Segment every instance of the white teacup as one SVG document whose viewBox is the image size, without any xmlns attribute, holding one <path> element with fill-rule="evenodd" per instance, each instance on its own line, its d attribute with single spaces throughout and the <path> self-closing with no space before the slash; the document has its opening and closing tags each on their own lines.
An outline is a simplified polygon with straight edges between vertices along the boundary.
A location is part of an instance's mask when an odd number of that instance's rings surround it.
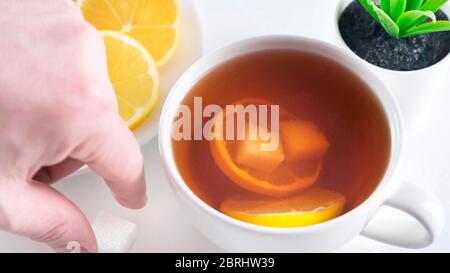
<svg viewBox="0 0 450 273">
<path fill-rule="evenodd" d="M 243 252 L 286 252 L 329 251 L 337 248 L 359 234 L 388 243 L 399 246 L 414 248 L 424 247 L 432 243 L 440 233 L 444 222 L 444 214 L 443 209 L 436 197 L 410 183 L 401 183 L 394 175 L 400 158 L 402 143 L 402 123 L 397 104 L 382 82 L 369 69 L 343 50 L 323 42 L 295 36 L 265 36 L 238 42 L 218 50 L 202 58 L 188 69 L 174 86 L 165 103 L 162 113 L 159 131 L 159 142 L 162 161 L 171 185 L 178 197 L 182 206 L 193 221 L 194 225 L 210 240 L 225 250 Z M 364 80 L 381 103 L 387 116 L 391 134 L 391 148 L 390 161 L 384 177 L 370 197 L 354 209 L 338 217 L 326 222 L 310 226 L 294 228 L 278 228 L 266 227 L 245 223 L 225 215 L 206 204 L 192 192 L 186 184 L 177 168 L 172 149 L 171 128 L 180 104 L 196 83 L 207 73 L 228 60 L 248 53 L 271 49 L 290 49 L 319 54 L 335 61 L 347 67 Z M 390 233 L 383 228 L 366 230 L 366 226 L 382 205 L 390 206 L 405 212 L 418 220 L 426 230 L 426 235 L 404 232 L 400 236 Z"/>
</svg>

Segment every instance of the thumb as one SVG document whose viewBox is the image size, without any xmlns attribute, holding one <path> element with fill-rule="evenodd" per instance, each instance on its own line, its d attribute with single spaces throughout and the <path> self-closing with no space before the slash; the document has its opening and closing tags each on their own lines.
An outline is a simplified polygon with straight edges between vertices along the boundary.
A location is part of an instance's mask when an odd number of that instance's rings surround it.
<svg viewBox="0 0 450 273">
<path fill-rule="evenodd" d="M 33 240 L 45 243 L 58 251 L 63 252 L 67 251 L 68 244 L 79 244 L 81 250 L 89 252 L 97 252 L 98 248 L 93 231 L 88 221 L 79 208 L 57 191 L 46 184 L 35 182 L 20 182 L 15 181 L 7 182 L 1 181 L 0 192 L 0 228 L 16 234 L 25 236 Z"/>
</svg>

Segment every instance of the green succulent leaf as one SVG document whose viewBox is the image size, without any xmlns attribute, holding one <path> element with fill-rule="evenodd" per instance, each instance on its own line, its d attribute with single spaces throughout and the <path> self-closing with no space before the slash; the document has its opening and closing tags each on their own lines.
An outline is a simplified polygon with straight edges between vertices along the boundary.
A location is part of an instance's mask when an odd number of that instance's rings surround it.
<svg viewBox="0 0 450 273">
<path fill-rule="evenodd" d="M 435 13 L 447 2 L 449 1 L 447 0 L 426 0 L 420 8 L 420 10 L 425 11 L 431 11 Z M 417 25 L 424 22 L 426 20 L 425 16 L 424 18 L 419 19 L 416 21 L 416 25 Z"/>
<path fill-rule="evenodd" d="M 450 31 L 450 21 L 436 21 L 436 17 L 435 12 L 439 10 L 449 0 L 379 0 L 380 7 L 372 0 L 359 0 L 360 3 L 364 8 L 384 29 L 390 36 L 397 38 L 404 38 L 432 32 L 446 31 Z M 422 23 L 430 18 L 432 22 Z"/>
<path fill-rule="evenodd" d="M 433 22 L 425 23 L 421 25 L 413 27 L 402 32 L 401 37 L 404 38 L 418 35 L 423 34 L 434 32 L 446 31 L 450 31 L 450 21 L 435 21 L 437 22 Z"/>
<path fill-rule="evenodd" d="M 372 6 L 374 10 L 378 17 L 379 21 L 381 25 L 390 36 L 395 37 L 399 37 L 400 31 L 400 30 L 396 23 L 381 9 L 372 2 Z"/>
<path fill-rule="evenodd" d="M 392 20 L 396 21 L 404 12 L 406 8 L 407 1 L 405 0 L 391 0 L 390 3 L 390 12 L 389 14 Z"/>
<path fill-rule="evenodd" d="M 424 1 L 425 0 L 407 0 L 406 11 L 413 10 L 418 10 L 422 5 Z"/>
<path fill-rule="evenodd" d="M 431 10 L 432 12 L 436 12 L 449 0 L 427 0 L 420 8 L 420 10 L 424 11 Z"/>
<path fill-rule="evenodd" d="M 391 3 L 390 5 L 391 0 L 381 0 L 379 1 L 380 7 L 386 14 L 390 16 L 391 7 Z"/>
<path fill-rule="evenodd" d="M 436 22 L 436 18 L 435 14 L 431 11 L 430 11 L 411 10 L 404 13 L 400 16 L 396 22 L 401 32 L 404 30 L 408 29 L 415 26 L 426 19 L 429 18 L 434 22 Z"/>
<path fill-rule="evenodd" d="M 360 3 L 365 9 L 374 19 L 376 21 L 379 23 L 378 15 L 377 14 L 373 8 L 373 1 L 371 0 L 359 0 Z"/>
</svg>

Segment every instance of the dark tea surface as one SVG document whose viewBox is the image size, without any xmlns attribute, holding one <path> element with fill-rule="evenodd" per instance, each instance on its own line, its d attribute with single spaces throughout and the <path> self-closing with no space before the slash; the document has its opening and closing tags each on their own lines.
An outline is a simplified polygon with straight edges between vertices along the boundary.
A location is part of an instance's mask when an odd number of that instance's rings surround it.
<svg viewBox="0 0 450 273">
<path fill-rule="evenodd" d="M 344 213 L 361 204 L 374 190 L 384 175 L 390 157 L 390 132 L 386 116 L 380 104 L 364 82 L 357 76 L 343 66 L 322 56 L 290 50 L 270 50 L 250 54 L 239 57 L 222 64 L 203 77 L 192 89 L 182 103 L 193 108 L 194 97 L 202 97 L 203 105 L 216 104 L 222 107 L 245 98 L 255 98 L 267 100 L 294 114 L 298 119 L 312 122 L 319 128 L 330 144 L 323 158 L 322 169 L 313 187 L 318 187 L 342 194 L 345 198 Z M 212 156 L 208 140 L 182 140 L 173 142 L 174 155 L 178 169 L 186 183 L 197 196 L 212 207 L 218 209 L 225 199 L 240 193 L 248 194 L 247 190 L 234 183 L 217 165 Z"/>
</svg>

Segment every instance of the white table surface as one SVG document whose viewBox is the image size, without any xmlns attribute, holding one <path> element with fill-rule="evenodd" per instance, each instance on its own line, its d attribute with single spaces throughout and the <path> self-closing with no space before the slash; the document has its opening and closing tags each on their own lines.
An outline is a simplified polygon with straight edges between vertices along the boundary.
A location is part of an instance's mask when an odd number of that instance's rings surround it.
<svg viewBox="0 0 450 273">
<path fill-rule="evenodd" d="M 100 210 L 106 211 L 136 222 L 139 226 L 139 236 L 132 250 L 134 252 L 217 252 L 222 251 L 196 231 L 183 213 L 169 187 L 161 167 L 156 138 L 143 147 L 146 163 L 146 171 L 149 184 L 149 205 L 140 211 L 131 211 L 118 206 L 101 180 L 93 174 L 87 174 L 68 179 L 58 184 L 57 188 L 79 205 L 91 221 Z M 267 34 L 293 34 L 306 36 L 333 42 L 333 16 L 335 0 L 317 0 L 313 1 L 295 0 L 194 0 L 202 27 L 204 49 L 206 53 L 234 41 L 250 37 Z M 416 126 L 415 132 L 406 135 L 407 141 L 399 171 L 404 179 L 421 185 L 436 193 L 441 199 L 446 208 L 447 220 L 443 233 L 436 243 L 426 249 L 413 251 L 450 251 L 450 161 L 450 108 L 447 104 L 450 100 L 450 76 L 435 101 L 431 110 L 427 112 L 422 122 Z M 17 251 L 32 251 L 43 252 L 50 251 L 46 246 L 12 235 L 0 232 L 0 252 Z M 337 251 L 385 251 L 394 252 L 411 251 L 386 245 L 358 236 Z M 299 24 L 299 18 L 308 18 L 308 24 Z"/>
</svg>

